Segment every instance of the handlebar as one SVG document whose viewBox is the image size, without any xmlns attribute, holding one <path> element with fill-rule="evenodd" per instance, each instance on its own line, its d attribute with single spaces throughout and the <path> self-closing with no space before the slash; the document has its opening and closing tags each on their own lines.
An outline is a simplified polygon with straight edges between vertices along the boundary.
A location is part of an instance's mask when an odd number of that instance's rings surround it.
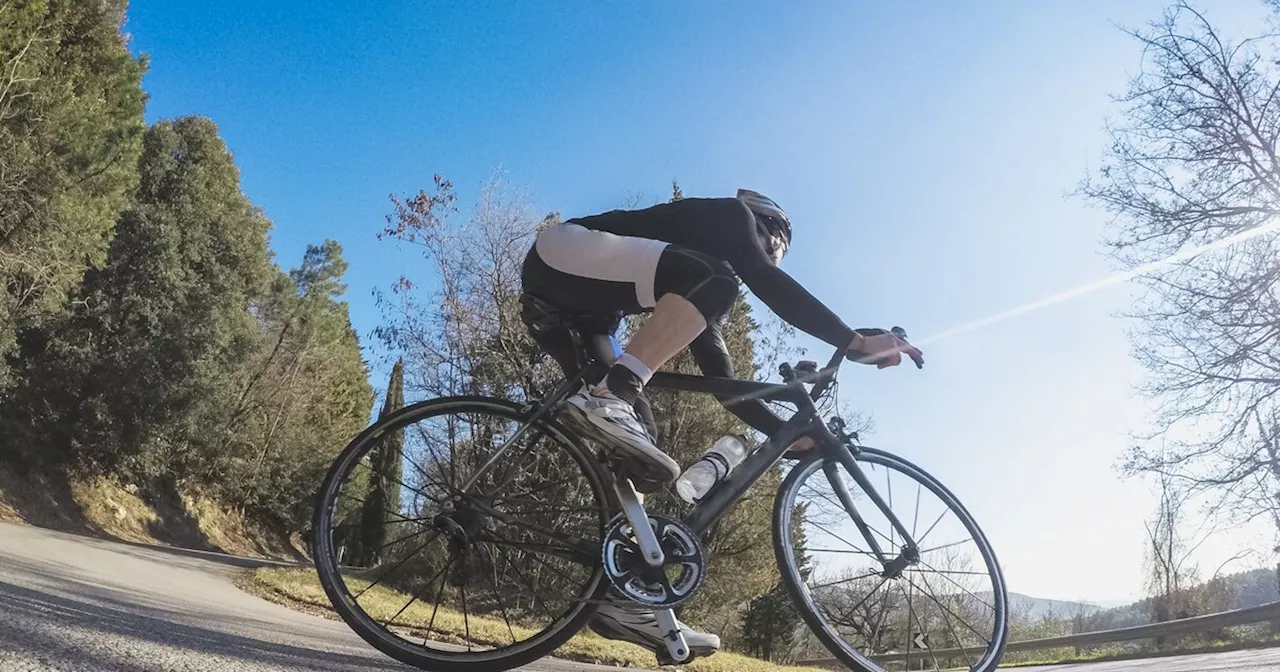
<svg viewBox="0 0 1280 672">
<path fill-rule="evenodd" d="M 829 388 L 834 381 L 840 367 L 848 352 L 847 348 L 837 348 L 831 359 L 825 367 L 819 370 L 814 362 L 800 362 L 793 368 L 789 363 L 785 363 L 780 366 L 780 372 L 784 380 L 814 383 L 809 395 L 816 402 Z M 907 340 L 906 330 L 896 325 L 889 332 L 906 343 Z M 798 375 L 795 370 L 801 371 Z"/>
</svg>

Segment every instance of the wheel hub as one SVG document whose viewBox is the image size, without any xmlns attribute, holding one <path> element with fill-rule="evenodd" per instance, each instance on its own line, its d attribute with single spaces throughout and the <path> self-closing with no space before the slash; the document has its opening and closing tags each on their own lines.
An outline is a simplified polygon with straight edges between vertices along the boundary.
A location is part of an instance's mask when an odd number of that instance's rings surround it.
<svg viewBox="0 0 1280 672">
<path fill-rule="evenodd" d="M 489 516 L 476 507 L 464 501 L 458 501 L 432 518 L 433 527 L 439 531 L 446 540 L 449 553 L 449 563 L 448 583 L 456 587 L 466 585 L 471 577 L 471 570 L 475 563 L 471 562 L 472 555 L 476 552 L 476 543 L 480 540 L 482 532 L 487 529 L 490 521 Z"/>
<path fill-rule="evenodd" d="M 896 579 L 901 577 L 907 567 L 918 564 L 920 560 L 920 554 L 918 549 L 913 546 L 904 549 L 896 558 L 886 564 L 881 576 L 888 579 Z"/>
</svg>

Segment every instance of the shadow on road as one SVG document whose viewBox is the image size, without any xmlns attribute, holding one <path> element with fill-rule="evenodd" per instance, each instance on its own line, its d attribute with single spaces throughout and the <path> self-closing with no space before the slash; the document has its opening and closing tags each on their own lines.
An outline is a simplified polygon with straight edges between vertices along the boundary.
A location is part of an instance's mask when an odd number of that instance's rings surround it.
<svg viewBox="0 0 1280 672">
<path fill-rule="evenodd" d="M 137 646 L 114 648 L 113 643 L 129 640 L 153 643 L 160 657 L 188 652 L 208 665 L 208 656 L 224 658 L 229 669 L 237 669 L 236 661 L 268 664 L 287 668 L 331 671 L 382 670 L 398 666 L 388 659 L 336 653 L 269 641 L 297 634 L 283 632 L 277 624 L 248 618 L 234 626 L 255 633 L 253 638 L 199 625 L 199 621 L 214 622 L 225 614 L 204 614 L 126 603 L 113 594 L 79 583 L 76 596 L 61 595 L 0 581 L 0 613 L 7 614 L 0 630 L 0 650 L 31 654 L 35 658 L 56 663 L 59 668 L 102 670 L 167 669 L 163 660 L 137 660 Z M 32 571 L 40 568 L 29 566 L 22 569 Z"/>
<path fill-rule="evenodd" d="M 87 536 L 79 540 L 83 543 L 115 552 L 127 552 L 118 547 L 122 545 L 137 550 L 136 557 L 147 559 L 156 559 L 155 555 L 190 558 L 236 568 L 249 569 L 261 567 L 309 567 L 311 563 L 304 563 L 256 558 L 249 558 L 232 555 L 219 551 L 156 545 L 117 539 L 92 536 Z"/>
</svg>

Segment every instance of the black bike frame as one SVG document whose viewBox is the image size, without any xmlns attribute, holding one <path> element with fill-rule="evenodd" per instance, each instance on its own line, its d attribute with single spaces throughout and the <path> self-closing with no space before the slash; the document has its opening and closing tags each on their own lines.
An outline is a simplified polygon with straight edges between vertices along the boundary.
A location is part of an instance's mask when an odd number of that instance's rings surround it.
<svg viewBox="0 0 1280 672">
<path fill-rule="evenodd" d="M 846 353 L 839 348 L 825 368 L 811 373 L 797 372 L 791 381 L 779 384 L 662 372 L 654 373 L 647 387 L 715 395 L 725 404 L 752 398 L 796 404 L 797 412 L 776 432 L 706 494 L 681 522 L 703 538 L 762 476 L 782 460 L 791 445 L 806 435 L 814 439 L 816 449 L 825 461 L 824 472 L 839 502 L 854 522 L 876 558 L 890 571 L 890 563 L 901 566 L 915 558 L 918 548 L 912 536 L 875 489 L 857 462 L 858 446 L 836 435 L 820 420 L 815 403 L 833 382 Z M 583 335 L 571 330 L 582 359 L 579 373 L 564 381 L 540 402 L 531 405 L 533 413 L 469 480 L 460 490 L 465 493 L 539 420 L 553 412 L 591 376 L 613 364 L 615 353 L 611 336 L 602 334 Z M 856 507 L 852 494 L 835 468 L 837 463 L 846 469 L 860 488 L 887 519 L 903 540 L 899 554 L 893 558 L 886 556 Z M 813 384 L 812 390 L 805 391 L 804 384 Z M 571 547 L 580 540 L 567 540 Z"/>
<path fill-rule="evenodd" d="M 703 536 L 735 505 L 756 482 L 781 461 L 791 445 L 800 438 L 809 436 L 815 440 L 815 447 L 831 468 L 836 462 L 844 467 L 872 502 L 885 516 L 902 539 L 902 555 L 910 555 L 917 550 L 913 537 L 875 489 L 856 461 L 856 447 L 837 436 L 820 420 L 815 403 L 834 381 L 846 352 L 840 348 L 824 368 L 814 373 L 800 373 L 790 382 L 778 384 L 655 371 L 646 387 L 715 395 L 724 402 L 754 398 L 796 404 L 797 412 L 776 432 L 706 494 L 682 521 L 696 534 Z M 886 556 L 854 504 L 852 495 L 834 468 L 824 470 L 836 495 L 880 562 L 886 564 L 894 560 Z M 608 336 L 591 336 L 582 346 L 590 360 L 571 383 L 576 383 L 586 376 L 591 366 L 610 365 L 614 358 L 613 346 Z M 577 385 L 565 385 L 553 397 L 547 407 L 557 406 Z M 805 383 L 814 385 L 811 391 L 804 390 Z"/>
<path fill-rule="evenodd" d="M 759 446 L 698 502 L 695 508 L 683 521 L 696 534 L 705 535 L 745 494 L 761 477 L 782 460 L 789 447 L 797 440 L 807 435 L 813 435 L 817 449 L 843 448 L 842 444 L 819 419 L 814 401 L 800 384 L 777 384 L 659 372 L 654 374 L 647 387 L 716 395 L 720 398 L 756 398 L 794 403 L 798 410 L 776 433 Z"/>
</svg>

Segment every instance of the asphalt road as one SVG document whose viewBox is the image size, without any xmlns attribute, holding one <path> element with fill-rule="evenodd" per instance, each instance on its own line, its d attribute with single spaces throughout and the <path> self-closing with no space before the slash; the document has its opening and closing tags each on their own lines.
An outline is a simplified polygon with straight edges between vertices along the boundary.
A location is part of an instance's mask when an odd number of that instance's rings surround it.
<svg viewBox="0 0 1280 672">
<path fill-rule="evenodd" d="M 1012 668 L 1020 672 L 1280 672 L 1280 648 L 1148 659 L 1142 660 Z"/>
<path fill-rule="evenodd" d="M 154 672 L 322 670 L 328 672 L 363 672 L 375 670 L 411 670 L 371 648 L 341 623 L 302 614 L 243 593 L 230 582 L 230 574 L 238 568 L 259 563 L 217 554 L 132 545 L 0 523 L 0 672 Z M 521 669 L 543 672 L 593 672 L 620 669 L 550 660 Z"/>
<path fill-rule="evenodd" d="M 245 594 L 231 584 L 229 574 L 254 562 L 217 554 L 131 545 L 0 523 L 0 671 L 116 672 L 315 670 L 332 671 L 410 670 L 372 649 L 340 623 L 302 614 Z M 1280 672 L 1280 648 L 1122 662 L 1019 668 L 1024 672 Z M 523 669 L 542 672 L 615 672 L 619 669 L 550 660 Z"/>
</svg>

